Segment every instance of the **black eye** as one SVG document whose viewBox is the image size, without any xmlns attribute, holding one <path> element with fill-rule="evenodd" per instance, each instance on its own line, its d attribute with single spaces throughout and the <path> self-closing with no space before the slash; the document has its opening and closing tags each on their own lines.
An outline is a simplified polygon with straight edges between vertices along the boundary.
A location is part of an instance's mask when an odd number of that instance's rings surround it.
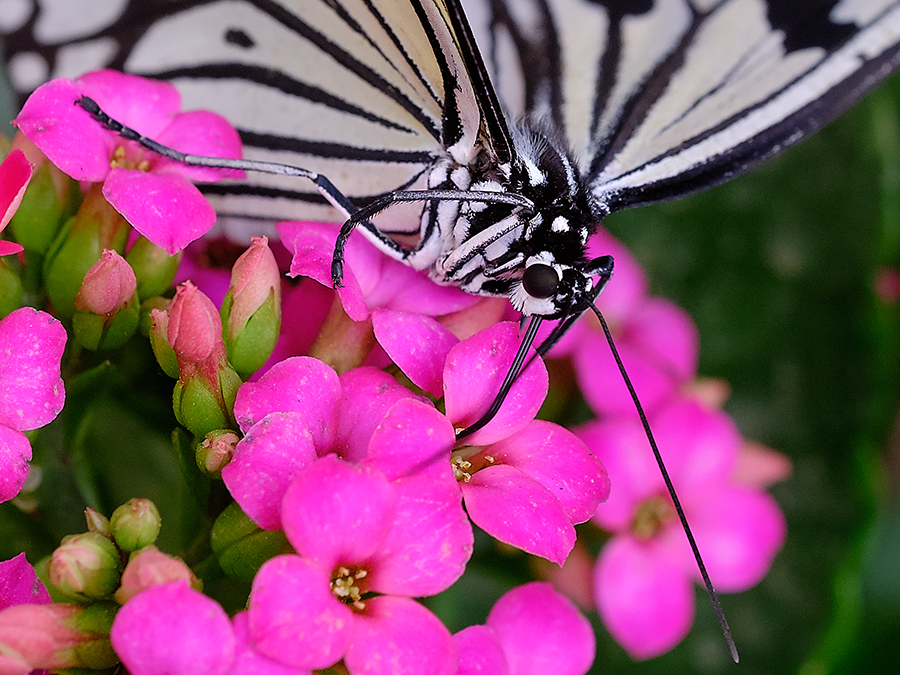
<svg viewBox="0 0 900 675">
<path fill-rule="evenodd" d="M 556 293 L 559 283 L 559 277 L 557 273 L 551 266 L 545 264 L 538 263 L 528 266 L 524 273 L 522 281 L 525 291 L 534 298 L 548 298 L 552 296 Z"/>
</svg>

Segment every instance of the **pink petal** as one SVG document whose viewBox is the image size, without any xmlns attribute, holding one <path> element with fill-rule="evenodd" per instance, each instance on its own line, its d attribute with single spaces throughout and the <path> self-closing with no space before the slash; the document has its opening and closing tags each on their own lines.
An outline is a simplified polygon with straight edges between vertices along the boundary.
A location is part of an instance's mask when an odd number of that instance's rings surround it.
<svg viewBox="0 0 900 675">
<path fill-rule="evenodd" d="M 450 462 L 450 454 L 455 443 L 455 433 L 448 420 L 430 404 L 411 398 L 403 398 L 392 406 L 371 435 L 367 456 L 359 463 L 380 469 L 390 481 L 407 476 L 428 476 L 435 480 L 446 480 L 456 485 Z"/>
<path fill-rule="evenodd" d="M 0 240 L 0 256 L 10 255 L 19 253 L 24 250 L 24 247 L 17 243 L 5 240 Z"/>
<path fill-rule="evenodd" d="M 357 618 L 354 638 L 345 655 L 345 663 L 352 675 L 453 675 L 457 672 L 458 658 L 456 647 L 448 630 L 431 612 L 413 600 L 403 597 L 381 596 L 367 600 L 365 613 Z"/>
<path fill-rule="evenodd" d="M 226 486 L 241 508 L 259 527 L 269 530 L 282 529 L 281 515 L 282 500 L 293 478 L 316 459 L 316 452 L 312 437 L 308 430 L 308 419 L 296 413 L 272 413 L 250 428 L 245 436 L 237 445 L 233 459 L 222 470 L 222 477 Z"/>
<path fill-rule="evenodd" d="M 297 552 L 329 570 L 339 563 L 348 564 L 367 561 L 383 544 L 385 536 L 392 526 L 396 499 L 395 491 L 382 474 L 373 469 L 354 466 L 333 455 L 328 455 L 317 460 L 297 476 L 290 485 L 283 499 L 282 519 L 286 536 Z"/>
<path fill-rule="evenodd" d="M 225 675 L 229 670 L 234 654 L 235 642 L 229 619 L 222 607 L 204 594 L 192 590 L 185 580 L 152 587 L 136 595 L 119 610 L 114 620 L 110 637 L 116 653 L 132 675 Z"/>
<path fill-rule="evenodd" d="M 503 649 L 500 644 L 496 633 L 492 628 L 482 625 L 473 625 L 453 635 L 458 649 L 460 663 L 457 675 L 510 675 L 510 671 Z"/>
<path fill-rule="evenodd" d="M 602 550 L 595 569 L 595 596 L 600 616 L 614 638 L 634 659 L 648 659 L 668 651 L 684 638 L 690 630 L 694 616 L 694 598 L 692 584 L 681 566 L 668 558 L 664 549 L 658 547 L 651 541 L 640 542 L 629 536 L 620 536 L 612 539 Z"/>
<path fill-rule="evenodd" d="M 21 149 L 13 149 L 0 165 L 0 232 L 4 229 L 18 208 L 33 173 L 34 168 Z M 11 242 L 2 242 L 3 249 L 18 245 Z M 0 256 L 19 251 L 4 251 L 0 248 Z"/>
<path fill-rule="evenodd" d="M 311 670 L 306 668 L 300 669 L 284 664 L 261 653 L 256 651 L 250 643 L 248 611 L 241 611 L 233 617 L 232 624 L 236 642 L 235 657 L 228 675 L 311 675 Z"/>
<path fill-rule="evenodd" d="M 8 501 L 18 495 L 24 485 L 29 473 L 29 462 L 32 457 L 32 450 L 28 438 L 21 432 L 0 424 L 0 503 Z"/>
<path fill-rule="evenodd" d="M 341 375 L 340 379 L 343 397 L 340 403 L 334 449 L 344 459 L 354 462 L 362 462 L 369 452 L 370 443 L 377 427 L 381 424 L 388 412 L 398 402 L 405 399 L 419 400 L 412 392 L 398 383 L 395 379 L 383 371 L 368 366 L 351 370 Z"/>
<path fill-rule="evenodd" d="M 515 467 L 544 486 L 560 502 L 572 524 L 585 522 L 593 515 L 599 503 L 607 499 L 610 491 L 610 481 L 602 464 L 589 450 L 582 441 L 566 429 L 558 425 L 540 420 L 534 420 L 521 431 L 490 446 L 488 451 L 498 464 L 505 464 Z"/>
<path fill-rule="evenodd" d="M 433 318 L 422 315 L 383 309 L 377 309 L 372 312 L 373 326 L 376 338 L 388 355 L 415 385 L 438 398 L 443 394 L 442 378 L 445 359 L 450 350 L 458 341 L 451 333 Z"/>
<path fill-rule="evenodd" d="M 219 115 L 205 110 L 197 110 L 177 114 L 166 128 L 155 138 L 158 142 L 188 154 L 211 157 L 238 158 L 242 157 L 242 145 L 239 135 L 229 122 Z M 245 175 L 243 171 L 189 166 L 179 162 L 160 157 L 154 163 L 153 171 L 169 171 L 180 174 L 194 181 L 213 182 L 225 179 L 242 179 Z"/>
<path fill-rule="evenodd" d="M 46 588 L 37 576 L 34 569 L 28 562 L 24 553 L 20 553 L 12 559 L 0 562 L 0 610 L 19 604 L 47 604 L 52 601 Z M 0 476 L 4 472 L 0 471 Z"/>
<path fill-rule="evenodd" d="M 590 623 L 567 598 L 556 592 L 548 582 L 533 582 L 511 589 L 496 602 L 487 619 L 486 625 L 494 630 L 503 648 L 511 672 L 517 675 L 584 675 L 591 667 L 595 654 L 595 636 Z"/>
<path fill-rule="evenodd" d="M 735 481 L 743 485 L 751 487 L 767 487 L 777 482 L 785 480 L 790 476 L 792 469 L 792 463 L 787 456 L 757 442 L 745 440 L 740 451 L 734 475 Z"/>
<path fill-rule="evenodd" d="M 87 73 L 74 80 L 83 93 L 95 100 L 110 117 L 148 137 L 155 138 L 168 126 L 181 107 L 180 95 L 175 87 L 171 83 L 145 78 L 107 69 Z"/>
<path fill-rule="evenodd" d="M 53 420 L 62 408 L 65 400 L 65 390 L 60 374 L 60 363 L 67 338 L 66 333 L 60 322 L 47 313 L 28 307 L 23 307 L 12 312 L 0 321 L 0 375 L 4 383 L 0 390 L 0 424 L 22 431 L 39 428 Z"/>
<path fill-rule="evenodd" d="M 690 509 L 689 519 L 714 586 L 721 592 L 737 592 L 745 590 L 759 583 L 768 572 L 775 556 L 783 545 L 786 537 L 786 521 L 774 498 L 762 491 L 740 487 L 724 487 L 704 496 L 703 507 Z M 689 568 L 696 579 L 700 578 L 695 564 Z"/>
<path fill-rule="evenodd" d="M 249 601 L 248 618 L 251 645 L 257 651 L 276 661 L 298 668 L 326 669 L 341 658 L 353 636 L 354 616 L 349 607 L 339 602 L 331 592 L 329 571 L 317 566 L 310 561 L 293 555 L 282 555 L 271 559 L 262 566 L 254 579 Z"/>
<path fill-rule="evenodd" d="M 474 424 L 488 410 L 508 372 L 520 343 L 517 327 L 514 323 L 498 323 L 453 347 L 448 354 L 444 371 L 444 382 L 446 414 L 457 428 L 462 429 Z M 542 361 L 536 356 L 520 373 L 499 411 L 492 421 L 465 439 L 465 444 L 478 446 L 489 445 L 518 431 L 534 418 L 546 395 L 548 387 L 547 371 Z M 531 350 L 529 358 L 535 354 Z"/>
<path fill-rule="evenodd" d="M 288 412 L 300 414 L 304 419 L 318 451 L 324 452 L 331 448 L 334 437 L 338 405 L 341 395 L 341 382 L 333 369 L 317 359 L 303 356 L 290 358 L 274 365 L 255 382 L 244 383 L 238 390 L 234 408 L 235 418 L 242 431 L 246 431 L 264 417 L 273 412 Z"/>
<path fill-rule="evenodd" d="M 587 253 L 590 258 L 611 254 L 614 258 L 614 281 L 604 290 L 597 303 L 610 325 L 618 325 L 643 304 L 647 291 L 648 284 L 646 274 L 630 251 L 621 243 L 601 227 L 595 233 L 589 240 Z"/>
<path fill-rule="evenodd" d="M 120 143 L 116 135 L 99 124 L 81 107 L 74 103 L 82 96 L 81 89 L 71 80 L 57 79 L 44 84 L 32 93 L 13 124 L 59 168 L 76 180 L 99 182 L 105 178 L 110 169 L 110 160 L 113 149 Z"/>
<path fill-rule="evenodd" d="M 542 485 L 511 466 L 500 465 L 488 467 L 477 472 L 468 483 L 460 483 L 467 510 L 472 521 L 488 533 L 503 542 L 562 565 L 574 545 L 575 531 L 559 501 Z"/>
<path fill-rule="evenodd" d="M 155 173 L 123 168 L 112 168 L 105 180 L 102 191 L 104 196 L 117 211 L 139 232 L 172 256 L 209 231 L 216 220 L 215 211 L 198 189 L 180 174 Z"/>
<path fill-rule="evenodd" d="M 661 298 L 650 298 L 629 318 L 626 329 L 626 339 L 643 353 L 649 362 L 654 363 L 659 370 L 666 373 L 675 383 L 684 383 L 694 378 L 696 374 L 699 351 L 699 332 L 690 315 L 683 309 L 667 299 Z"/>
<path fill-rule="evenodd" d="M 451 586 L 463 573 L 473 551 L 474 536 L 471 525 L 462 507 L 460 491 L 453 480 L 436 481 L 427 477 L 415 476 L 394 482 L 397 498 L 391 530 L 385 535 L 384 543 L 373 559 L 368 580 L 370 590 L 382 593 L 418 597 L 434 595 Z"/>
</svg>

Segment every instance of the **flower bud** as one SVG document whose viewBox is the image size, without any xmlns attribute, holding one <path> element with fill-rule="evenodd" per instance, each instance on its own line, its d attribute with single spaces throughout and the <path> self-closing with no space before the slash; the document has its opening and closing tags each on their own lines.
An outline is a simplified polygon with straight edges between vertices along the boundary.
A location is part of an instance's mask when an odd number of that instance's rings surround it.
<svg viewBox="0 0 900 675">
<path fill-rule="evenodd" d="M 138 550 L 155 542 L 161 528 L 161 517 L 155 504 L 148 499 L 135 498 L 116 508 L 110 519 L 110 524 L 114 540 L 120 549 L 127 552 Z"/>
<path fill-rule="evenodd" d="M 100 534 L 108 539 L 112 538 L 110 522 L 103 514 L 88 506 L 85 510 L 85 516 L 89 532 L 94 532 Z"/>
<path fill-rule="evenodd" d="M 116 601 L 121 605 L 145 589 L 155 586 L 179 580 L 185 580 L 196 590 L 202 590 L 202 583 L 181 559 L 161 552 L 154 546 L 149 546 L 143 549 L 133 552 L 122 575 L 121 584 L 115 595 Z"/>
<path fill-rule="evenodd" d="M 222 334 L 221 320 L 212 302 L 190 282 L 186 282 L 178 288 L 170 308 L 167 335 L 178 361 L 179 377 L 173 396 L 173 403 L 176 419 L 195 435 L 202 436 L 211 430 L 231 427 L 233 423 L 233 408 L 237 390 L 242 381 L 227 361 Z"/>
<path fill-rule="evenodd" d="M 74 301 L 75 313 L 73 319 L 73 330 L 75 338 L 87 349 L 113 349 L 122 346 L 136 331 L 139 319 L 139 310 L 135 274 L 129 264 L 114 250 L 104 249 L 100 258 L 87 272 Z"/>
<path fill-rule="evenodd" d="M 78 183 L 70 178 L 47 160 L 45 156 L 22 135 L 18 134 L 13 143 L 13 147 L 24 153 L 33 168 L 31 180 L 10 223 L 10 228 L 18 242 L 30 253 L 45 254 L 58 232 L 62 222 L 70 217 L 81 200 L 81 190 Z"/>
<path fill-rule="evenodd" d="M 278 338 L 281 322 L 281 285 L 279 269 L 265 237 L 253 237 L 251 245 L 233 265 L 230 286 L 222 305 L 221 316 L 225 326 L 224 337 L 229 360 L 240 374 L 248 376 L 260 368 L 271 355 Z"/>
<path fill-rule="evenodd" d="M 232 503 L 220 514 L 213 526 L 211 534 L 211 546 L 223 571 L 230 576 L 242 580 L 251 581 L 262 564 L 274 556 L 291 552 L 292 549 L 282 530 L 272 531 L 261 530 L 236 504 Z"/>
<path fill-rule="evenodd" d="M 157 246 L 142 236 L 137 239 L 127 253 L 126 259 L 133 269 L 137 279 L 137 291 L 140 298 L 148 298 L 165 293 L 169 288 L 178 270 L 182 255 L 181 251 L 172 257 L 163 249 Z"/>
<path fill-rule="evenodd" d="M 96 669 L 112 667 L 118 663 L 118 659 L 111 646 L 109 636 L 115 612 L 115 605 L 111 603 L 98 603 L 86 607 L 68 604 L 23 604 L 10 607 L 0 611 L 0 653 L 2 657 L 3 672 L 28 672 L 41 669 L 55 670 L 80 667 Z M 8 666 L 12 663 L 20 663 L 28 670 L 16 671 Z"/>
<path fill-rule="evenodd" d="M 196 452 L 196 460 L 199 467 L 205 474 L 216 477 L 220 477 L 221 470 L 231 461 L 237 444 L 240 440 L 237 434 L 230 430 L 219 429 L 208 432 L 202 442 L 197 445 Z"/>
<path fill-rule="evenodd" d="M 82 534 L 64 537 L 61 544 L 53 553 L 48 566 L 49 578 L 52 585 L 64 595 L 77 601 L 85 602 L 110 596 L 119 585 L 120 575 L 120 564 L 118 552 L 111 541 L 98 533 L 90 532 Z"/>
<path fill-rule="evenodd" d="M 149 337 L 151 346 L 158 363 L 162 369 L 169 377 L 178 378 L 179 372 L 176 354 L 169 343 L 167 335 L 168 331 L 169 314 L 167 310 L 161 309 L 151 309 L 149 313 L 150 325 Z"/>
<path fill-rule="evenodd" d="M 74 312 L 74 300 L 87 272 L 100 258 L 103 249 L 112 249 L 118 252 L 123 251 L 130 228 L 127 223 L 102 196 L 99 185 L 93 185 L 86 194 L 84 201 L 78 211 L 63 227 L 51 246 L 44 261 L 44 271 L 45 287 L 58 316 L 69 319 Z"/>
</svg>

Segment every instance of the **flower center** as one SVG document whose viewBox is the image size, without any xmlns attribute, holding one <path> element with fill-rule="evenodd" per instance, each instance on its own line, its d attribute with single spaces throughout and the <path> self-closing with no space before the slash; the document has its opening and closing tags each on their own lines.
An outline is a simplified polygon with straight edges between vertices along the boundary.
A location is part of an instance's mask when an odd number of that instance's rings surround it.
<svg viewBox="0 0 900 675">
<path fill-rule="evenodd" d="M 333 574 L 330 586 L 333 594 L 342 602 L 361 610 L 365 608 L 365 604 L 362 600 L 363 591 L 359 587 L 358 582 L 367 576 L 367 570 L 358 568 L 352 570 L 344 566 L 340 566 L 335 569 Z"/>
<path fill-rule="evenodd" d="M 642 503 L 638 509 L 632 522 L 631 529 L 635 537 L 642 540 L 650 539 L 671 522 L 676 516 L 674 508 L 667 498 L 661 495 L 656 495 Z"/>
<path fill-rule="evenodd" d="M 114 151 L 110 160 L 110 166 L 113 168 L 121 168 L 134 169 L 142 171 L 149 171 L 151 167 L 150 161 L 142 158 L 142 153 L 140 150 L 129 153 L 125 145 L 118 145 Z"/>
<path fill-rule="evenodd" d="M 467 446 L 454 451 L 451 455 L 451 465 L 455 476 L 458 482 L 469 482 L 474 474 L 487 466 L 493 465 L 496 461 L 494 457 L 484 452 L 485 448 L 474 446 Z"/>
</svg>

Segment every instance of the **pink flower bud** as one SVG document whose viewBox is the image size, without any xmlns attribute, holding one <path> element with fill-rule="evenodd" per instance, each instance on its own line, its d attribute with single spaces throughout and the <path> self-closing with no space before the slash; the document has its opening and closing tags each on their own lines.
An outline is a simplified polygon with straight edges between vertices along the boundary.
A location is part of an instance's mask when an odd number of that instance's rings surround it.
<svg viewBox="0 0 900 675">
<path fill-rule="evenodd" d="M 87 271 L 74 302 L 75 310 L 101 315 L 111 316 L 126 305 L 132 302 L 136 291 L 136 277 L 130 265 L 114 250 L 104 249 L 99 260 Z"/>
<path fill-rule="evenodd" d="M 63 538 L 61 545 L 54 551 L 48 564 L 49 581 L 63 594 L 74 599 L 85 600 L 96 599 L 110 596 L 119 585 L 120 573 L 119 555 L 113 543 L 99 533 L 91 532 L 78 535 L 71 535 Z"/>
<path fill-rule="evenodd" d="M 152 546 L 133 553 L 123 573 L 120 587 L 115 594 L 116 601 L 121 605 L 145 589 L 174 581 L 185 580 L 196 590 L 200 590 L 201 583 L 186 564 L 179 558 L 167 555 Z"/>
<path fill-rule="evenodd" d="M 214 430 L 206 435 L 203 441 L 197 446 L 196 453 L 197 464 L 201 470 L 209 475 L 219 476 L 222 468 L 230 462 L 234 454 L 236 446 L 240 439 L 234 432 L 227 430 Z"/>
<path fill-rule="evenodd" d="M 218 312 L 212 302 L 189 280 L 178 287 L 170 308 L 167 333 L 168 341 L 176 353 L 183 378 L 186 368 L 192 369 L 211 358 L 224 357 L 225 352 L 222 337 L 222 324 Z"/>
<path fill-rule="evenodd" d="M 240 332 L 250 318 L 268 299 L 270 295 L 274 294 L 276 304 L 280 307 L 280 273 L 274 256 L 270 248 L 266 237 L 252 237 L 251 245 L 238 259 L 233 266 L 230 287 L 233 303 L 227 323 L 228 335 L 235 336 Z"/>
</svg>

